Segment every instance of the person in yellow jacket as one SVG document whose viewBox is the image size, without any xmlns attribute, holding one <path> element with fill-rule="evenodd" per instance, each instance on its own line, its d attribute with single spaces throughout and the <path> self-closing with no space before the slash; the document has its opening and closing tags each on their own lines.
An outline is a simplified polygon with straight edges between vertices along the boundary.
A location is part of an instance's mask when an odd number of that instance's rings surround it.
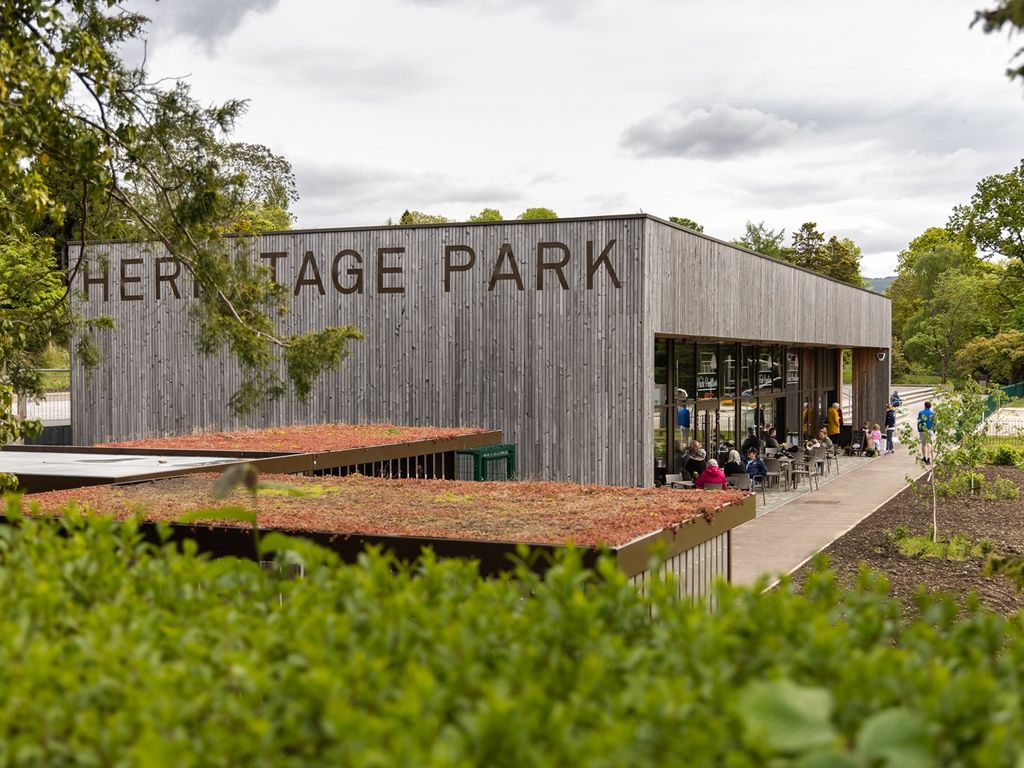
<svg viewBox="0 0 1024 768">
<path fill-rule="evenodd" d="M 829 408 L 827 412 L 827 433 L 829 438 L 833 443 L 837 442 L 841 429 L 842 420 L 841 413 L 839 409 L 839 403 L 833 403 Z"/>
</svg>

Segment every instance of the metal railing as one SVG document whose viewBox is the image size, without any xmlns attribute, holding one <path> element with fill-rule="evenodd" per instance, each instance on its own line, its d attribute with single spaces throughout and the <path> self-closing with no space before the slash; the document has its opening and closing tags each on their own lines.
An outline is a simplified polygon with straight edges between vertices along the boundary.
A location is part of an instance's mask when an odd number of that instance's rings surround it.
<svg viewBox="0 0 1024 768">
<path fill-rule="evenodd" d="M 1019 382 L 1014 384 L 1008 385 L 1001 388 L 1004 393 L 1010 400 L 1024 398 L 1024 382 Z M 987 398 L 985 410 L 985 418 L 989 417 L 998 409 L 998 405 L 994 396 L 991 395 Z"/>
<path fill-rule="evenodd" d="M 985 433 L 991 436 L 1018 437 L 1024 439 L 1024 420 L 1013 410 L 1001 411 L 994 396 L 989 396 L 985 405 Z M 1001 388 L 1006 397 L 1012 400 L 1024 398 L 1024 381 Z"/>
<path fill-rule="evenodd" d="M 37 399 L 27 396 L 17 395 L 15 407 L 18 417 L 22 419 L 40 419 L 46 424 L 59 424 L 70 423 L 71 409 L 70 388 L 59 387 L 54 391 L 47 391 L 42 398 Z M 70 375 L 70 369 L 66 368 L 35 369 L 42 374 L 65 374 Z"/>
</svg>

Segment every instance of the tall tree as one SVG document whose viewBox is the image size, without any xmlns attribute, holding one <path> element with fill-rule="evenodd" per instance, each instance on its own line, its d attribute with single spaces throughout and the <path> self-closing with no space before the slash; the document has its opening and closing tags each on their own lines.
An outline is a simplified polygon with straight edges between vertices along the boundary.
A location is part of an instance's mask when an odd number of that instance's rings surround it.
<svg viewBox="0 0 1024 768">
<path fill-rule="evenodd" d="M 747 220 L 744 235 L 737 240 L 733 241 L 734 244 L 773 258 L 782 258 L 783 243 L 785 238 L 785 229 L 776 230 L 768 229 L 763 221 L 755 224 Z"/>
<path fill-rule="evenodd" d="M 670 216 L 668 221 L 699 233 L 704 233 L 704 227 L 694 220 L 687 217 Z"/>
<path fill-rule="evenodd" d="M 956 207 L 949 220 L 947 228 L 973 243 L 985 257 L 1003 257 L 1019 261 L 1024 266 L 1024 159 L 1018 166 L 1006 174 L 997 174 L 981 179 L 969 204 Z"/>
<path fill-rule="evenodd" d="M 781 250 L 781 257 L 795 265 L 860 287 L 864 285 L 860 270 L 861 249 L 849 238 L 839 239 L 836 235 L 828 238 L 821 231 L 817 230 L 815 222 L 805 222 L 792 236 L 792 246 Z"/>
<path fill-rule="evenodd" d="M 399 225 L 434 224 L 441 224 L 452 223 L 453 220 L 440 215 L 426 213 L 406 209 L 399 219 Z"/>
<path fill-rule="evenodd" d="M 51 163 L 58 164 L 63 185 L 79 203 L 80 233 L 87 234 L 89 218 L 102 211 L 164 247 L 192 276 L 200 290 L 194 305 L 199 349 L 210 352 L 227 346 L 241 366 L 242 380 L 230 403 L 238 411 L 246 411 L 288 391 L 282 367 L 298 398 L 306 398 L 317 376 L 341 363 L 359 332 L 348 325 L 295 336 L 279 332 L 274 319 L 287 309 L 287 296 L 273 281 L 269 270 L 252 264 L 245 238 L 226 240 L 220 236 L 251 182 L 232 158 L 228 136 L 246 106 L 240 99 L 208 107 L 199 106 L 185 83 L 153 83 L 142 66 L 129 66 L 118 56 L 128 42 L 143 39 L 148 19 L 107 0 L 11 0 L 0 4 L 0 116 L 4 146 L 0 164 L 0 230 L 27 242 L 31 227 L 45 219 L 61 227 L 68 210 L 44 170 Z M 84 256 L 84 246 L 70 255 L 70 285 Z M 49 309 L 39 304 L 34 310 L 39 317 Z M 20 317 L 16 323 L 31 323 L 33 317 Z M 7 335 L 0 344 L 12 344 Z"/>
<path fill-rule="evenodd" d="M 552 209 L 543 207 L 531 207 L 523 211 L 517 218 L 520 220 L 531 220 L 558 219 L 557 213 Z"/>
<path fill-rule="evenodd" d="M 1011 33 L 1021 31 L 1024 27 L 1024 2 L 1020 0 L 999 0 L 994 8 L 976 12 L 972 26 L 977 23 L 981 23 L 986 33 L 1002 30 L 1005 26 L 1009 26 Z M 1017 77 L 1024 77 L 1024 47 L 1021 47 L 1014 55 L 1011 61 L 1021 60 L 1020 65 L 1015 67 L 1011 65 L 1005 73 L 1011 80 Z"/>
<path fill-rule="evenodd" d="M 955 270 L 951 270 L 942 274 L 936 284 L 934 294 L 907 323 L 904 346 L 908 359 L 934 365 L 938 368 L 944 385 L 947 381 L 956 355 L 970 339 L 984 329 L 981 318 L 980 301 L 986 289 L 986 281 L 984 277 Z"/>
<path fill-rule="evenodd" d="M 502 221 L 503 217 L 498 209 L 490 208 L 483 208 L 480 213 L 469 217 L 469 222 L 487 222 Z"/>
</svg>

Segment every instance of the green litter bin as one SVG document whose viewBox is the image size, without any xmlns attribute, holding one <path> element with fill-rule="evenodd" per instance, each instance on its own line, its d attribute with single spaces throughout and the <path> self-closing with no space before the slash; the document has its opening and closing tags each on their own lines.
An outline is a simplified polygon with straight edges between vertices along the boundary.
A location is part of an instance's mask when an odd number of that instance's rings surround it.
<svg viewBox="0 0 1024 768">
<path fill-rule="evenodd" d="M 498 444 L 456 451 L 459 480 L 476 481 L 501 481 L 514 479 L 516 471 L 516 446 L 512 444 Z"/>
</svg>

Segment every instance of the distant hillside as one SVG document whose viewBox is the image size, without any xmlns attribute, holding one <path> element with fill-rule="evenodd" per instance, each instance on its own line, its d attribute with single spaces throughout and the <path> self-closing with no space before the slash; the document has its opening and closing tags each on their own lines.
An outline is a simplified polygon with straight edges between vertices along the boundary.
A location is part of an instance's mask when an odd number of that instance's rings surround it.
<svg viewBox="0 0 1024 768">
<path fill-rule="evenodd" d="M 883 293 L 896 278 L 895 274 L 894 276 L 875 278 L 865 278 L 872 290 L 878 293 Z"/>
</svg>

